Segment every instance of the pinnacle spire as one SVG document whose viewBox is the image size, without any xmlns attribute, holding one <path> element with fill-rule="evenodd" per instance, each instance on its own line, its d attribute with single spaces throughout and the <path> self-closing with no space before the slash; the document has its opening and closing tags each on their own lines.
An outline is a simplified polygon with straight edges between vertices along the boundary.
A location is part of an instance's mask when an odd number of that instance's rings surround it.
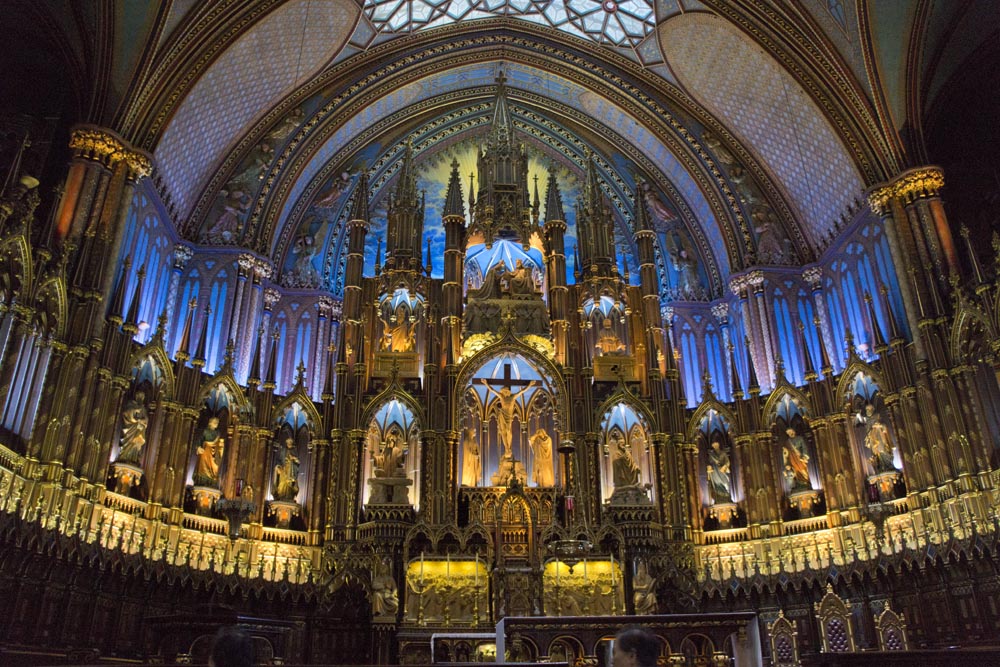
<svg viewBox="0 0 1000 667">
<path fill-rule="evenodd" d="M 448 217 L 452 216 L 464 218 L 465 214 L 459 171 L 458 172 L 459 164 L 457 159 L 453 159 L 451 166 L 452 168 L 448 185 L 445 204 L 443 213 L 443 217 Z"/>
<path fill-rule="evenodd" d="M 351 215 L 351 220 L 355 220 L 368 222 L 370 218 L 369 211 L 369 183 L 367 169 L 362 169 L 358 182 L 355 189 L 355 193 Z"/>
<path fill-rule="evenodd" d="M 546 222 L 556 220 L 565 221 L 565 215 L 561 195 L 556 177 L 554 172 L 550 170 L 549 172 L 546 190 Z"/>
</svg>

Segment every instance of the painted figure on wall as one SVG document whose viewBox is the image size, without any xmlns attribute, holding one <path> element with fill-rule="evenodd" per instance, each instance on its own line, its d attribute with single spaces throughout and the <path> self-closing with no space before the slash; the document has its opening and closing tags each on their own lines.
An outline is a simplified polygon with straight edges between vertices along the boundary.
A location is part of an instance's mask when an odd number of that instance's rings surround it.
<svg viewBox="0 0 1000 667">
<path fill-rule="evenodd" d="M 220 467 L 224 451 L 224 439 L 219 429 L 220 419 L 212 415 L 208 421 L 206 428 L 202 432 L 201 441 L 196 451 L 197 455 L 195 471 L 193 476 L 195 485 L 218 487 Z"/>
<path fill-rule="evenodd" d="M 720 503 L 729 503 L 733 502 L 732 493 L 732 475 L 730 455 L 728 449 L 722 447 L 718 439 L 713 439 L 707 454 L 708 461 L 707 468 L 707 475 L 709 490 L 713 501 Z"/>
<path fill-rule="evenodd" d="M 806 489 L 811 489 L 808 466 L 809 458 L 806 441 L 804 437 L 798 434 L 794 428 L 790 427 L 785 430 L 787 438 L 783 446 L 783 458 L 784 470 L 783 475 L 790 492 Z"/>
<path fill-rule="evenodd" d="M 273 492 L 275 500 L 289 501 L 294 500 L 299 491 L 298 477 L 300 466 L 299 459 L 295 452 L 293 439 L 289 436 L 285 441 L 284 450 L 280 460 L 274 467 L 273 480 Z"/>
<path fill-rule="evenodd" d="M 145 404 L 145 394 L 141 391 L 137 391 L 132 399 L 126 402 L 122 412 L 122 432 L 118 462 L 138 464 L 146 441 L 145 435 L 148 424 L 148 414 Z"/>
</svg>

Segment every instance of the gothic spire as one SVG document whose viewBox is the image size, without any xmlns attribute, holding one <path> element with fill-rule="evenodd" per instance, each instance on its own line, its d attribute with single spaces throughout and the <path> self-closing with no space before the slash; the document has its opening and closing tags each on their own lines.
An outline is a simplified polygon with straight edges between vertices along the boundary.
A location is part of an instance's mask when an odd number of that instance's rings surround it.
<svg viewBox="0 0 1000 667">
<path fill-rule="evenodd" d="M 635 192 L 634 203 L 635 217 L 634 226 L 636 232 L 652 230 L 652 226 L 642 193 L 642 181 L 637 181 Z"/>
<path fill-rule="evenodd" d="M 248 381 L 248 386 L 258 386 L 261 381 L 261 366 L 260 361 L 262 340 L 264 336 L 265 330 L 263 326 L 259 326 L 258 333 L 254 340 L 251 355 L 251 366 Z"/>
<path fill-rule="evenodd" d="M 464 218 L 465 214 L 459 171 L 458 172 L 459 164 L 457 159 L 453 159 L 451 166 L 452 168 L 448 185 L 445 204 L 443 213 L 443 217 L 455 216 Z"/>
<path fill-rule="evenodd" d="M 351 220 L 355 220 L 368 222 L 370 220 L 369 213 L 369 202 L 368 198 L 369 186 L 368 174 L 366 169 L 362 169 L 358 182 L 355 189 L 355 195 L 352 207 Z"/>
<path fill-rule="evenodd" d="M 128 313 L 125 319 L 125 324 L 138 332 L 138 320 L 139 306 L 142 296 L 143 285 L 146 274 L 145 263 L 139 269 L 137 273 L 137 282 L 133 294 Z"/>
<path fill-rule="evenodd" d="M 565 221 L 565 215 L 560 190 L 554 172 L 550 170 L 548 175 L 548 179 L 546 191 L 546 221 L 552 221 L 556 220 Z"/>
<path fill-rule="evenodd" d="M 497 94 L 494 109 L 494 114 L 490 134 L 490 140 L 494 147 L 505 145 L 509 146 L 513 140 L 513 121 L 508 106 L 506 87 L 506 75 L 501 71 L 497 78 Z"/>
</svg>

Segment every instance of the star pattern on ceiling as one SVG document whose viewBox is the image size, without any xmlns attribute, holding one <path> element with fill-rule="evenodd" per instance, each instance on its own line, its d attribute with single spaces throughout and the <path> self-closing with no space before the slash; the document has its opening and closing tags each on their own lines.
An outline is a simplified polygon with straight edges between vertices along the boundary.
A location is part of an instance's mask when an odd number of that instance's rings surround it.
<svg viewBox="0 0 1000 667">
<path fill-rule="evenodd" d="M 655 15 L 653 3 L 649 0 L 365 0 L 364 13 L 379 33 L 406 33 L 476 19 L 494 17 L 514 17 L 552 27 L 572 35 L 599 43 L 621 47 L 636 47 L 655 29 Z"/>
</svg>

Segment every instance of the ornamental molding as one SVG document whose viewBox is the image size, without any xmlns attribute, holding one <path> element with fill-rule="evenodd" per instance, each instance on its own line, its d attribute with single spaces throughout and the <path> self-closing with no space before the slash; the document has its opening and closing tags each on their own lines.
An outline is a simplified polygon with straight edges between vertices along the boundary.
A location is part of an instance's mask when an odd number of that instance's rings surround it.
<svg viewBox="0 0 1000 667">
<path fill-rule="evenodd" d="M 893 200 L 898 200 L 904 205 L 908 205 L 919 199 L 937 197 L 944 186 L 944 179 L 943 170 L 937 166 L 926 166 L 917 168 L 904 172 L 888 183 L 877 187 L 871 190 L 868 195 L 868 202 L 871 208 L 877 215 L 884 216 L 891 214 L 891 205 Z"/>
</svg>

